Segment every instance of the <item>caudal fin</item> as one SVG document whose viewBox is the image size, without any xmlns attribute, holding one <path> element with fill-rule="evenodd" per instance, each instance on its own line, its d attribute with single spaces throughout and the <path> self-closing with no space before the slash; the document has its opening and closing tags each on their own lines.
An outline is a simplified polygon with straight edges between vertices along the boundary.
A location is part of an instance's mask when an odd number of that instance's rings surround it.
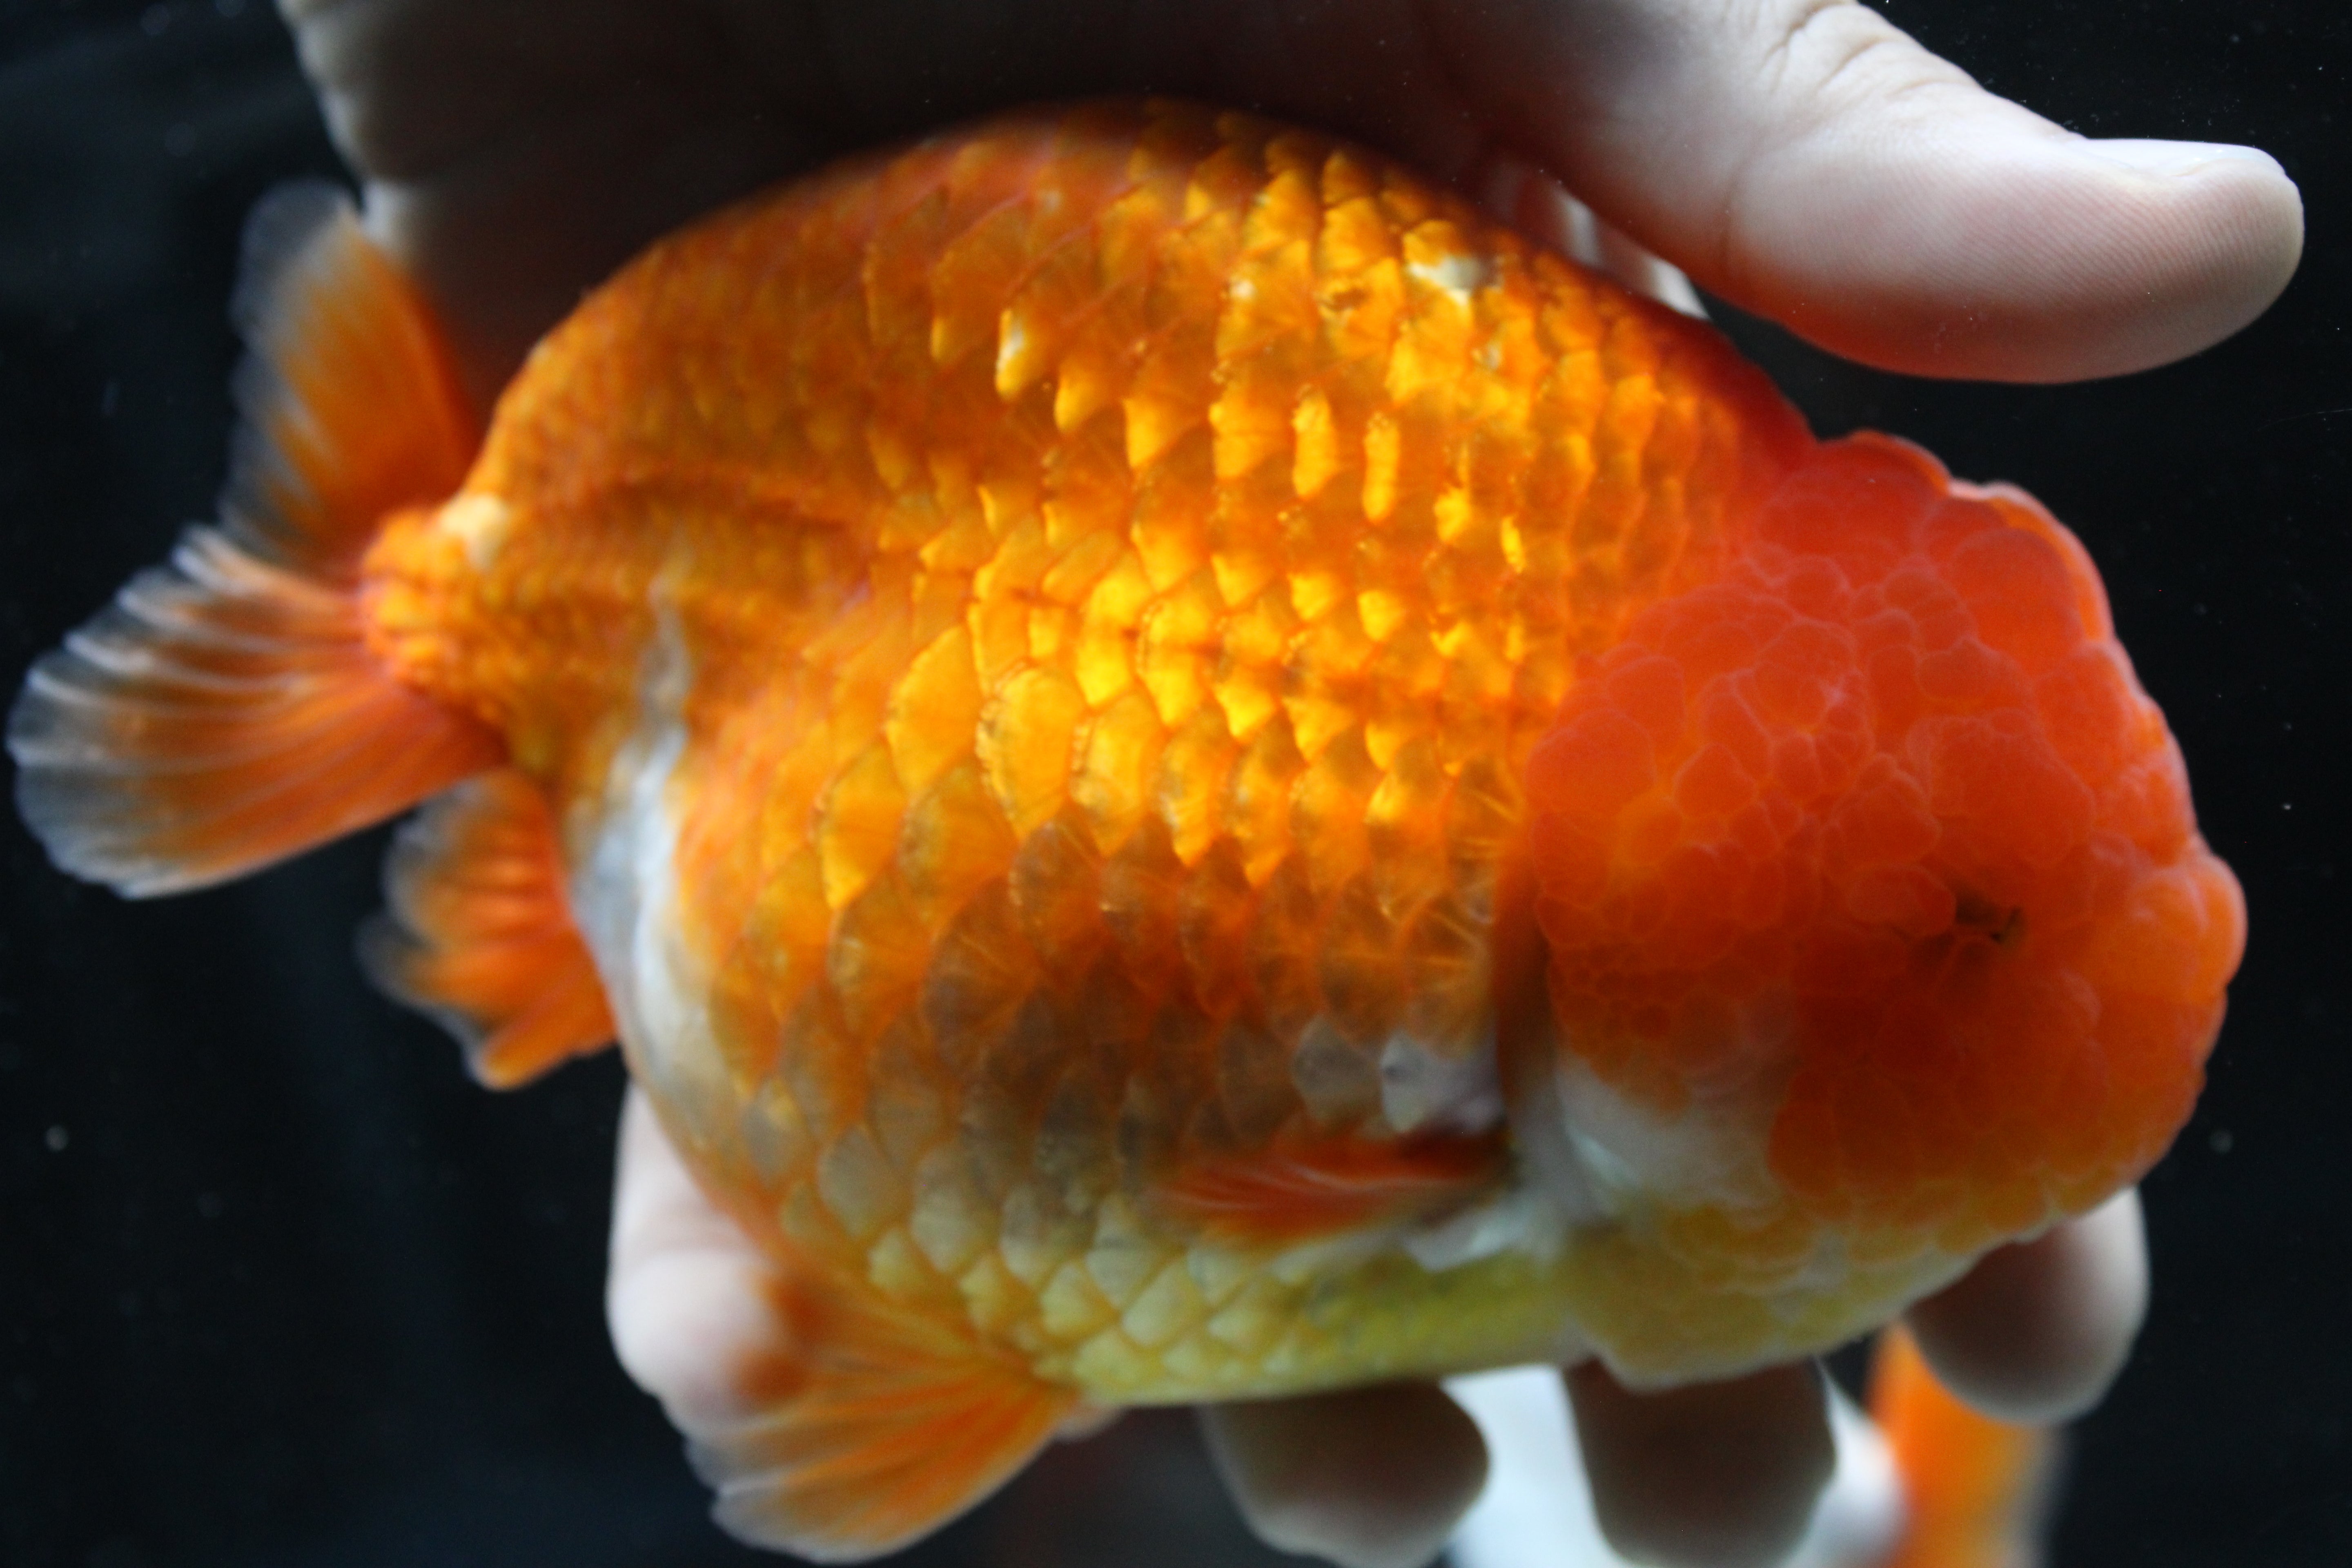
<svg viewBox="0 0 2352 1568">
<path fill-rule="evenodd" d="M 2036 1568 L 2042 1560 L 2041 1542 L 2057 1457 L 2057 1438 L 2046 1428 L 2006 1424 L 1975 1412 L 1941 1385 L 1908 1334 L 1897 1326 L 1881 1336 L 1871 1375 L 1870 1407 L 1892 1450 L 1905 1504 L 1905 1525 L 1896 1549 L 1880 1568 Z"/>
<path fill-rule="evenodd" d="M 354 588 L 358 561 L 390 510 L 446 497 L 461 481 L 478 438 L 436 325 L 413 287 L 364 236 L 348 199 L 329 185 L 307 184 L 277 192 L 247 225 L 245 273 L 233 310 L 251 352 L 234 388 L 242 418 L 219 524 L 191 529 L 165 565 L 136 575 L 111 605 L 32 668 L 6 725 L 21 813 L 61 868 L 136 897 L 182 890 L 234 878 L 394 814 L 499 760 L 503 746 L 488 729 L 402 686 L 367 648 Z"/>
</svg>

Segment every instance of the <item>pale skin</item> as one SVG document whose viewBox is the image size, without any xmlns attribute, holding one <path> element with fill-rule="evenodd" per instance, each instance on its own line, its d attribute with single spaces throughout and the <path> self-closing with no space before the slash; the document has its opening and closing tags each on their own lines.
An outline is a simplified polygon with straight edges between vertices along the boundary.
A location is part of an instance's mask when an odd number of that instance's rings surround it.
<svg viewBox="0 0 2352 1568">
<path fill-rule="evenodd" d="M 1856 360 L 1915 374 L 2045 383 L 2121 374 L 2192 354 L 2253 320 L 2285 285 L 2302 245 L 2300 197 L 2277 164 L 2256 150 L 2200 143 L 2084 140 L 1995 96 L 1851 0 L 1002 0 L 985 6 L 946 0 L 282 0 L 341 144 L 364 179 L 371 228 L 429 289 L 457 337 L 468 383 L 485 405 L 530 346 L 588 287 L 645 242 L 723 200 L 845 151 L 1017 101 L 1152 89 L 1239 103 L 1367 138 L 1560 244 L 1573 237 L 1563 185 L 1602 220 L 1581 247 L 1638 289 L 1686 301 L 1689 280 Z M 1632 1394 L 1590 1363 L 1566 1374 L 1601 1522 L 1620 1549 L 1641 1562 L 1716 1568 L 1772 1563 L 1800 1531 L 1831 1465 L 1819 1373 L 1805 1364 L 1664 1394 Z M 1268 1542 L 1357 1568 L 1406 1568 L 1433 1554 L 1485 1477 L 1477 1429 L 1435 1386 L 1404 1385 L 1203 1411 L 1211 1447 L 1244 1513 Z M 608 1309 L 621 1363 L 692 1439 L 715 1443 L 752 1411 L 736 1373 L 778 1347 L 766 1260 L 702 1198 L 634 1091 L 622 1124 Z M 2062 1421 L 2093 1406 L 2120 1367 L 2144 1312 L 2148 1273 L 2137 1199 L 2128 1192 L 2091 1215 L 2000 1253 L 1908 1316 L 1930 1363 L 1963 1397 L 2008 1418 Z"/>
</svg>

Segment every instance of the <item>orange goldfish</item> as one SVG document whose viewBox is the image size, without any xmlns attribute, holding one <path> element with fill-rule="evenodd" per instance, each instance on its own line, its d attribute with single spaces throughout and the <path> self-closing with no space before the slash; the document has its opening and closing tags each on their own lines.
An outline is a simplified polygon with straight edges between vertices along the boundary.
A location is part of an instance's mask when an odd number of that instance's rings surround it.
<svg viewBox="0 0 2352 1568">
<path fill-rule="evenodd" d="M 1812 1352 L 1884 1322 L 1995 1246 L 2090 1209 L 2147 1170 L 2188 1116 L 2243 941 L 2239 889 L 2196 833 L 2179 751 L 2129 669 L 2085 552 L 2023 493 L 1956 483 L 1926 454 L 1874 435 L 1825 443 L 1714 333 L 1531 245 L 1373 153 L 1244 115 L 1156 101 L 1025 112 L 851 163 L 722 210 L 640 255 L 542 341 L 480 428 L 425 304 L 333 200 L 281 199 L 258 222 L 242 455 L 222 513 L 32 671 L 8 729 L 24 813 L 62 868 L 141 896 L 223 880 L 410 807 L 367 956 L 387 987 L 452 1023 L 486 1082 L 511 1085 L 614 1037 L 694 1173 L 788 1278 L 792 1342 L 721 1516 L 812 1556 L 866 1556 L 921 1534 L 992 1489 L 1090 1406 L 1238 1398 L 1595 1354 L 1637 1385 L 1715 1377 Z"/>
</svg>

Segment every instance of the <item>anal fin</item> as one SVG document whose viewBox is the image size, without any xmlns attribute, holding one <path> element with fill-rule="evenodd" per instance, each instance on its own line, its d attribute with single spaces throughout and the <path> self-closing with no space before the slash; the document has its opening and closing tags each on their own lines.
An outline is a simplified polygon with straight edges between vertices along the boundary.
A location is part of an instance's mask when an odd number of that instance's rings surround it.
<svg viewBox="0 0 2352 1568">
<path fill-rule="evenodd" d="M 562 863 L 553 817 L 541 789 L 517 770 L 504 769 L 476 776 L 429 804 L 396 837 L 386 868 L 388 912 L 363 933 L 362 953 L 371 974 L 386 992 L 438 1017 L 460 1038 L 476 1078 L 494 1089 L 518 1086 L 572 1057 L 597 1050 L 613 1040 L 614 1024 L 600 980 L 564 898 Z"/>
<path fill-rule="evenodd" d="M 1027 1367 L 943 1327 L 855 1299 L 847 1292 L 796 1279 L 780 1281 L 777 1307 L 790 1326 L 789 1349 L 759 1371 L 758 1414 L 730 1428 L 698 1433 L 690 1451 L 698 1474 L 717 1491 L 716 1519 L 739 1538 L 819 1562 L 855 1562 L 880 1555 L 930 1531 L 987 1497 L 1026 1464 L 1079 1407 L 1076 1391 L 1039 1380 Z"/>
</svg>

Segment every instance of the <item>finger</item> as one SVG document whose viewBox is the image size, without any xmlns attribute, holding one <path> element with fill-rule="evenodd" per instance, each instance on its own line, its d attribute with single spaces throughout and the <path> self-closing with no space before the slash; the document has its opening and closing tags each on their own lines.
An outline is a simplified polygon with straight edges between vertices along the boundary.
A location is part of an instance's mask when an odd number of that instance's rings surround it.
<svg viewBox="0 0 2352 1568">
<path fill-rule="evenodd" d="M 1811 1362 L 1780 1366 L 1727 1382 L 1654 1393 L 1629 1392 L 1595 1361 L 1567 1372 L 1569 1395 L 1597 1520 L 1614 1550 L 1629 1559 L 1666 1568 L 1759 1568 L 1780 1562 L 1801 1540 L 1836 1464 L 1822 1377 Z"/>
<path fill-rule="evenodd" d="M 2284 286 L 2301 250 L 2301 205 L 2295 188 L 2272 159 L 2248 149 L 2196 143 L 2084 140 L 1990 92 L 1853 0 L 1601 0 L 1564 6 L 1529 4 L 1427 9 L 1466 95 L 1498 116 L 1501 133 L 1643 244 L 1681 264 L 1701 286 L 1850 357 L 1907 373 L 2040 382 L 2117 374 L 2176 359 L 2221 340 L 2259 314 Z"/>
<path fill-rule="evenodd" d="M 1417 1568 L 1435 1556 L 1462 1513 L 1475 1501 L 1486 1476 L 1486 1454 L 1476 1426 L 1460 1406 L 1430 1384 L 1398 1384 L 1270 1401 L 1202 1406 L 1200 1417 L 1213 1460 L 1249 1525 L 1263 1540 L 1281 1550 L 1323 1557 L 1349 1568 Z"/>
<path fill-rule="evenodd" d="M 791 1349 L 788 1321 L 774 1306 L 782 1293 L 772 1267 L 735 1225 L 705 1200 L 661 1129 L 642 1092 L 632 1085 L 623 1110 L 606 1300 L 608 1322 L 618 1358 L 633 1380 L 661 1401 L 672 1422 L 691 1437 L 719 1432 L 756 1414 L 763 1368 L 782 1363 Z"/>
<path fill-rule="evenodd" d="M 1570 195 L 1556 180 L 1522 157 L 1498 152 L 1464 184 L 1490 217 L 1539 244 L 1616 279 L 1627 288 L 1689 316 L 1705 319 L 1705 309 L 1685 274 L 1594 216 L 1591 208 Z"/>
<path fill-rule="evenodd" d="M 1288 0 L 1159 7 L 1025 0 L 955 9 L 957 23 L 924 33 L 908 24 L 934 8 L 901 0 L 892 27 L 836 28 L 828 35 L 845 97 L 889 118 L 971 112 L 994 98 L 1153 87 L 1234 100 L 1370 137 L 1446 181 L 1471 177 L 1498 147 L 1541 164 L 1614 225 L 1709 289 L 1853 358 L 1915 374 L 2040 381 L 2118 374 L 2195 353 L 2253 319 L 2283 288 L 2301 250 L 2300 197 L 2275 163 L 2250 148 L 2081 138 L 1984 89 L 1853 0 L 1528 0 L 1469 6 L 1377 0 L 1345 7 Z"/>
<path fill-rule="evenodd" d="M 459 361 L 482 407 L 539 335 L 572 309 L 581 293 L 652 238 L 744 192 L 810 163 L 825 150 L 804 133 L 804 119 L 824 108 L 822 81 L 806 67 L 816 52 L 793 29 L 802 7 L 559 0 L 279 0 L 339 146 L 366 181 L 369 231 L 431 293 L 456 338 Z"/>
<path fill-rule="evenodd" d="M 1956 1284 L 1913 1307 L 1906 1318 L 1922 1353 L 1948 1389 L 1988 1415 L 2014 1422 L 2045 1424 L 2072 1419 L 2097 1404 L 2123 1365 L 2146 1312 L 2148 1270 L 2141 1209 L 2136 1191 L 2126 1191 L 2090 1214 L 2059 1226 L 2032 1242 L 1997 1249 Z"/>
<path fill-rule="evenodd" d="M 1855 358 L 1917 373 L 2040 381 L 2119 373 L 2191 353 L 2252 320 L 2284 283 L 2301 247 L 2300 198 L 2275 164 L 2256 152 L 2200 144 L 2085 141 L 1988 93 L 1851 0 L 1592 0 L 1450 7 L 1378 0 L 1349 7 L 1282 0 L 1172 7 L 1025 0 L 982 7 L 908 0 L 882 5 L 780 7 L 747 0 L 604 6 L 623 26 L 583 26 L 564 0 L 507 0 L 488 29 L 449 26 L 450 0 L 285 0 L 345 143 L 371 181 L 372 221 L 452 310 L 480 380 L 492 378 L 620 256 L 694 211 L 831 151 L 1024 99 L 1157 88 L 1236 100 L 1370 137 L 1444 179 L 1461 179 L 1500 148 L 1541 164 L 1644 247 L 1679 261 L 1702 285 Z"/>
</svg>

